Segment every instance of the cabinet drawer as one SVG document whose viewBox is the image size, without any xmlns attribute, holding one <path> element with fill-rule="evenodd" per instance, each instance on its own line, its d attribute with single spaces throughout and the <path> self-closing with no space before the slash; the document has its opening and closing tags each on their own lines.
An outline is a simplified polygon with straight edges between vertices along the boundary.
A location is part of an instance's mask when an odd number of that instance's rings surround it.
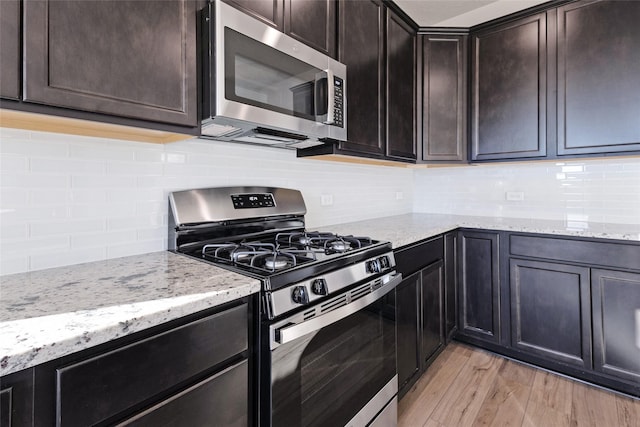
<svg viewBox="0 0 640 427">
<path fill-rule="evenodd" d="M 408 276 L 430 264 L 444 258 L 444 241 L 441 236 L 435 239 L 403 247 L 396 251 L 394 255 L 396 262 L 397 270 L 405 276 Z"/>
<path fill-rule="evenodd" d="M 548 237 L 540 237 L 521 235 L 510 235 L 510 251 L 512 255 L 588 264 L 594 266 L 603 266 L 636 270 L 640 269 L 640 245 L 629 243 L 617 243 L 576 240 Z"/>
<path fill-rule="evenodd" d="M 248 363 L 246 360 L 210 377 L 182 392 L 162 402 L 117 426 L 151 427 L 162 426 L 182 426 L 186 425 L 199 426 L 241 427 L 248 425 Z"/>
<path fill-rule="evenodd" d="M 135 343 L 69 366 L 57 369 L 57 411 L 58 425 L 93 425 L 136 405 L 144 403 L 153 397 L 247 349 L 248 345 L 248 311 L 247 304 L 242 305 L 151 337 Z"/>
</svg>

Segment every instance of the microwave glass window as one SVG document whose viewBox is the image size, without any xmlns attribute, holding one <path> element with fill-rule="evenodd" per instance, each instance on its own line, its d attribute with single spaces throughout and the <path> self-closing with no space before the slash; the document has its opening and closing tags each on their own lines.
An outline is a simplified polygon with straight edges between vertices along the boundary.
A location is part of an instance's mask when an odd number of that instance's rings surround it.
<svg viewBox="0 0 640 427">
<path fill-rule="evenodd" d="M 316 94 L 326 97 L 326 91 L 322 89 L 321 83 L 326 85 L 326 81 L 316 81 L 316 76 L 322 71 L 299 60 L 228 28 L 225 28 L 225 95 L 227 99 L 287 114 L 314 120 L 317 113 L 315 109 Z"/>
</svg>

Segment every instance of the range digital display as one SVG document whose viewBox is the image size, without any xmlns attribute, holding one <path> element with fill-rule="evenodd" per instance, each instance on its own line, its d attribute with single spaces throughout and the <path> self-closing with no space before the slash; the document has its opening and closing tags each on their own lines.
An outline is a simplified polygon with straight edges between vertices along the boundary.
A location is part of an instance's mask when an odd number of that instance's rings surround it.
<svg viewBox="0 0 640 427">
<path fill-rule="evenodd" d="M 264 193 L 260 194 L 243 194 L 231 195 L 232 202 L 235 209 L 258 208 L 262 208 L 275 207 L 275 201 L 271 193 Z"/>
</svg>

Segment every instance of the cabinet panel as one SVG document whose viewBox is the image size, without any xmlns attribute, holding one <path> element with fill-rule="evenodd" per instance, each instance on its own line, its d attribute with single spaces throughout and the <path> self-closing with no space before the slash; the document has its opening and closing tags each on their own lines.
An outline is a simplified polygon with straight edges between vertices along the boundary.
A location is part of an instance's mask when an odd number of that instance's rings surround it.
<svg viewBox="0 0 640 427">
<path fill-rule="evenodd" d="M 640 54 L 638 50 L 640 43 L 640 1 L 582 1 L 558 8 L 558 155 L 632 151 L 640 151 L 640 89 Z"/>
<path fill-rule="evenodd" d="M 546 14 L 539 14 L 475 34 L 472 38 L 472 111 L 471 118 L 472 160 L 542 157 L 546 154 Z"/>
<path fill-rule="evenodd" d="M 191 0 L 153 1 L 43 1 L 24 1 L 25 42 L 25 77 L 24 100 L 75 109 L 189 126 L 197 126 L 196 23 L 196 2 Z"/>
<path fill-rule="evenodd" d="M 0 427 L 15 427 L 30 426 L 34 424 L 33 415 L 33 408 L 34 404 L 33 400 L 34 374 L 34 369 L 26 369 L 0 378 Z"/>
<path fill-rule="evenodd" d="M 248 314 L 245 304 L 133 344 L 57 370 L 57 415 L 63 424 L 86 425 L 103 421 L 168 389 L 248 349 Z"/>
<path fill-rule="evenodd" d="M 241 427 L 249 425 L 248 416 L 248 363 L 246 360 L 209 378 L 168 399 L 119 425 L 120 426 L 153 427 L 159 426 L 170 427 L 186 426 Z"/>
<path fill-rule="evenodd" d="M 457 329 L 457 248 L 456 233 L 449 233 L 445 235 L 444 243 L 445 257 L 445 280 L 444 307 L 445 311 L 444 322 L 444 336 L 448 342 Z"/>
<path fill-rule="evenodd" d="M 592 270 L 592 296 L 594 351 L 595 370 L 640 384 L 640 274 L 603 270 Z"/>
<path fill-rule="evenodd" d="M 375 0 L 350 1 L 343 0 L 339 4 L 339 61 L 347 65 L 347 93 L 348 141 L 340 143 L 340 148 L 359 152 L 380 155 L 385 154 L 384 89 L 384 9 L 381 1 Z"/>
<path fill-rule="evenodd" d="M 422 331 L 421 348 L 422 362 L 425 363 L 444 345 L 443 326 L 443 297 L 444 275 L 444 265 L 443 261 L 439 261 L 422 270 Z"/>
<path fill-rule="evenodd" d="M 390 157 L 397 157 L 405 159 L 416 159 L 415 128 L 415 99 L 416 95 L 415 84 L 415 43 L 416 35 L 412 28 L 393 13 L 388 10 L 386 22 L 386 68 L 387 72 L 386 101 L 386 154 Z"/>
<path fill-rule="evenodd" d="M 283 31 L 283 0 L 223 0 L 227 3 L 260 20 L 282 31 Z"/>
<path fill-rule="evenodd" d="M 467 145 L 466 129 L 467 93 L 467 36 L 427 35 L 422 36 L 422 103 L 423 107 L 422 116 L 422 161 L 466 161 Z"/>
<path fill-rule="evenodd" d="M 517 348 L 552 359 L 586 368 L 591 368 L 591 324 L 589 280 L 589 268 L 528 260 L 510 259 L 511 310 L 512 345 Z"/>
<path fill-rule="evenodd" d="M 15 99 L 19 99 L 21 91 L 21 27 L 21 4 L 20 0 L 2 0 L 0 3 L 0 52 L 2 59 L 0 62 L 0 97 Z"/>
<path fill-rule="evenodd" d="M 397 354 L 398 386 L 401 391 L 409 384 L 413 381 L 420 370 L 420 334 L 419 336 L 421 273 L 417 272 L 403 280 L 396 288 L 397 320 Z"/>
<path fill-rule="evenodd" d="M 330 56 L 335 57 L 336 45 L 336 0 L 288 0 L 285 4 L 284 23 L 285 33 Z"/>
<path fill-rule="evenodd" d="M 459 319 L 459 332 L 494 342 L 499 342 L 500 332 L 500 312 L 499 308 L 500 294 L 498 234 L 481 232 L 463 231 L 460 235 L 460 248 Z"/>
</svg>

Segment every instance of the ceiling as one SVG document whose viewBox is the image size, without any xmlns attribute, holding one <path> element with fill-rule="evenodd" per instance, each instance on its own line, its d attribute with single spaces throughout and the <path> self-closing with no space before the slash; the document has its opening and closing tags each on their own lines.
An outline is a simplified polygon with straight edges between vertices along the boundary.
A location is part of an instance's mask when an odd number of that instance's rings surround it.
<svg viewBox="0 0 640 427">
<path fill-rule="evenodd" d="M 421 27 L 469 27 L 537 5 L 549 0 L 393 0 L 405 12 Z"/>
</svg>

